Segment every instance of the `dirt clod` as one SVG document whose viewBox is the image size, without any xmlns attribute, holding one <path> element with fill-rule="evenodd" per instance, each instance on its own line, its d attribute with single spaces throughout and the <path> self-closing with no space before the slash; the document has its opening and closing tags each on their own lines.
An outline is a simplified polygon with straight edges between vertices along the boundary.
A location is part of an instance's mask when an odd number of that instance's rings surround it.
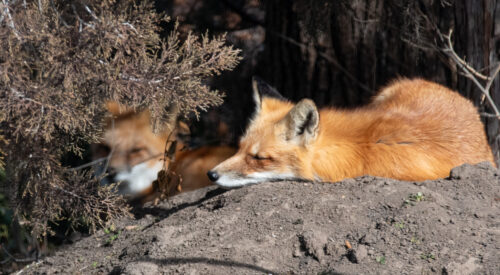
<svg viewBox="0 0 500 275">
<path fill-rule="evenodd" d="M 491 165 L 490 162 L 482 162 L 476 165 L 464 164 L 460 166 L 453 168 L 450 173 L 450 179 L 470 179 L 486 177 L 493 177 L 499 171 Z"/>
<path fill-rule="evenodd" d="M 361 263 L 365 260 L 368 255 L 368 251 L 366 247 L 367 246 L 361 245 L 356 249 L 356 256 L 357 260 Z"/>
</svg>

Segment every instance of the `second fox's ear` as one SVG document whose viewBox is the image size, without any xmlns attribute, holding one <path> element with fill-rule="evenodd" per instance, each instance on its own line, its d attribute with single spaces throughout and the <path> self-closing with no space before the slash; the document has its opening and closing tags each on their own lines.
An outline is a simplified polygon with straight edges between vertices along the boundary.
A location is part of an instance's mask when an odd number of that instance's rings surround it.
<svg viewBox="0 0 500 275">
<path fill-rule="evenodd" d="M 127 108 L 114 101 L 107 101 L 106 104 L 105 104 L 108 111 L 115 116 L 118 116 L 122 114 L 127 111 Z"/>
<path fill-rule="evenodd" d="M 303 99 L 293 107 L 290 111 L 282 121 L 285 126 L 285 136 L 288 141 L 293 141 L 300 145 L 307 145 L 312 142 L 316 139 L 319 128 L 319 114 L 317 108 L 315 104 L 312 100 L 308 99 Z"/>
<path fill-rule="evenodd" d="M 284 101 L 286 101 L 286 100 L 275 88 L 271 86 L 259 77 L 257 76 L 253 76 L 252 81 L 253 95 L 256 106 L 256 111 L 258 112 L 261 108 L 264 98 L 272 98 Z"/>
</svg>

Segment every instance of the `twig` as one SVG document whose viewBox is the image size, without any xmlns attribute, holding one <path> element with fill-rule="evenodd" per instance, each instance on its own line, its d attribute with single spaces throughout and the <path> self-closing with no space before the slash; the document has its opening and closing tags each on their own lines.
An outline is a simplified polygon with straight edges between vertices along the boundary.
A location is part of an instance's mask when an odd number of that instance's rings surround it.
<svg viewBox="0 0 500 275">
<path fill-rule="evenodd" d="M 69 27 L 69 26 L 59 13 L 53 1 L 50 1 L 50 5 L 53 10 L 59 19 L 63 24 L 65 27 Z"/>
<path fill-rule="evenodd" d="M 81 32 L 83 28 L 82 29 L 82 25 L 88 26 L 89 27 L 93 29 L 95 29 L 95 26 L 93 24 L 85 22 L 84 20 L 79 17 L 81 16 L 79 16 L 75 6 L 72 3 L 71 5 L 73 12 L 77 18 L 80 24 L 79 28 L 79 32 Z"/>
<path fill-rule="evenodd" d="M 84 6 L 86 10 L 95 20 L 100 21 L 99 19 L 87 5 L 84 5 Z"/>
<path fill-rule="evenodd" d="M 138 32 L 136 28 L 131 24 L 129 22 L 125 22 L 123 23 L 122 24 L 122 25 L 127 26 L 133 30 L 137 35 L 138 33 Z"/>
<path fill-rule="evenodd" d="M 16 273 L 16 275 L 20 275 L 21 274 L 26 270 L 32 267 L 32 266 L 36 266 L 44 262 L 42 261 L 44 260 L 39 260 L 41 261 L 38 261 L 32 265 L 28 265 Z"/>
<path fill-rule="evenodd" d="M 445 37 L 441 32 L 437 32 L 440 38 L 446 40 L 447 44 L 443 50 L 446 53 L 459 65 L 463 72 L 465 72 L 465 76 L 474 82 L 474 83 L 480 90 L 488 101 L 495 114 L 496 117 L 500 118 L 500 112 L 494 101 L 491 96 L 489 90 L 496 76 L 500 70 L 500 63 L 497 67 L 494 72 L 490 77 L 486 77 L 476 71 L 462 59 L 458 56 L 454 49 L 451 41 L 452 29 L 450 29 L 449 34 Z M 481 78 L 484 80 L 488 80 L 488 81 L 485 87 L 480 83 L 476 77 Z"/>
<path fill-rule="evenodd" d="M 447 48 L 443 51 L 451 53 L 453 59 L 467 69 L 470 73 L 479 78 L 485 80 L 489 80 L 490 78 L 478 72 L 473 68 L 464 60 L 458 56 L 458 55 L 454 50 L 451 40 L 451 36 L 454 30 L 450 29 L 449 34 L 446 36 L 442 35 L 439 31 L 438 35 L 444 37 L 448 45 L 448 48 Z"/>
<path fill-rule="evenodd" d="M 102 157 L 87 163 L 81 165 L 76 167 L 69 168 L 66 170 L 71 171 L 76 171 L 89 167 L 107 160 L 108 158 L 108 156 L 104 157 Z M 164 153 L 160 153 L 153 155 L 142 160 L 135 165 L 140 164 L 146 162 L 150 160 L 158 157 L 162 155 Z"/>
<path fill-rule="evenodd" d="M 104 157 L 97 159 L 87 163 L 81 165 L 76 167 L 68 168 L 68 171 L 75 171 L 79 170 L 92 166 L 101 162 L 102 162 L 107 159 L 107 157 Z"/>
<path fill-rule="evenodd" d="M 15 96 L 20 99 L 23 100 L 33 103 L 42 107 L 43 108 L 45 108 L 53 110 L 61 114 L 65 114 L 64 113 L 55 107 L 51 105 L 47 104 L 41 102 L 26 96 L 26 95 L 19 91 L 15 88 L 11 87 L 10 90 L 14 95 Z"/>
<path fill-rule="evenodd" d="M 77 194 L 70 191 L 68 191 L 56 185 L 52 185 L 50 186 L 60 191 L 62 191 L 62 192 L 70 195 L 80 199 L 83 200 L 84 200 L 84 198 L 78 195 Z"/>
<path fill-rule="evenodd" d="M 16 258 L 8 252 L 8 251 L 3 245 L 2 248 L 5 254 L 7 254 L 8 257 L 15 262 L 31 262 L 36 260 L 36 258 L 24 258 L 20 259 Z"/>
<path fill-rule="evenodd" d="M 136 82 L 140 82 L 150 84 L 157 84 L 162 82 L 166 80 L 166 78 L 164 77 L 160 77 L 156 79 L 147 80 L 139 78 L 133 77 L 134 76 L 129 76 L 123 73 L 120 73 L 119 76 L 124 80 L 126 80 Z"/>
<path fill-rule="evenodd" d="M 493 114 L 483 112 L 479 114 L 481 115 L 480 116 L 492 118 L 496 118 L 500 119 L 500 116 Z"/>
<path fill-rule="evenodd" d="M 485 87 L 485 90 L 489 91 L 491 87 L 492 83 L 493 85 L 494 80 L 500 71 L 500 64 L 499 64 L 493 73 L 490 77 L 490 78 Z"/>
<path fill-rule="evenodd" d="M 3 14 L 4 12 L 8 19 L 9 20 L 8 25 L 12 30 L 14 34 L 18 39 L 18 40 L 22 40 L 21 39 L 18 33 L 16 28 L 12 17 L 10 11 L 9 6 L 6 0 L 2 0 L 2 2 L 4 6 L 3 12 Z"/>
</svg>

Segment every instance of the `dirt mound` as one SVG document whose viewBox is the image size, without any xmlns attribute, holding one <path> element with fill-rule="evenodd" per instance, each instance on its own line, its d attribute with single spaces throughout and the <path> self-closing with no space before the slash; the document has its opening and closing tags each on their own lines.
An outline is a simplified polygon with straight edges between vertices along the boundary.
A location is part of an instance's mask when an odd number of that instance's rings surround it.
<svg viewBox="0 0 500 275">
<path fill-rule="evenodd" d="M 475 166 L 465 165 L 454 169 L 449 179 L 420 182 L 405 182 L 367 176 L 331 184 L 300 182 L 278 182 L 261 184 L 224 192 L 214 187 L 180 195 L 159 206 L 149 206 L 137 211 L 135 219 L 122 219 L 116 226 L 62 248 L 53 255 L 27 267 L 24 271 L 31 274 L 57 273 L 166 274 L 258 274 L 266 273 L 303 274 L 393 274 L 498 274 L 500 266 L 500 171 L 485 164 Z"/>
</svg>

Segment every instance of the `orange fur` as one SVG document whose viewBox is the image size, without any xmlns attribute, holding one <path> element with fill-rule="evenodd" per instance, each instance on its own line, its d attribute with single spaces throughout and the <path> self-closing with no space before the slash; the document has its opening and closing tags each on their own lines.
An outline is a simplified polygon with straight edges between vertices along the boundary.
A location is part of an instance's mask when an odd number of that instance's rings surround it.
<svg viewBox="0 0 500 275">
<path fill-rule="evenodd" d="M 106 106 L 113 116 L 107 123 L 102 141 L 99 146 L 94 146 L 94 158 L 104 157 L 110 154 L 108 168 L 113 172 L 129 171 L 135 166 L 141 163 L 152 169 L 159 164 L 163 164 L 163 155 L 167 139 L 171 136 L 175 136 L 178 131 L 186 133 L 188 128 L 180 122 L 175 129 L 170 124 L 160 133 L 154 134 L 150 126 L 150 116 L 148 111 L 138 113 L 110 101 Z M 236 149 L 226 146 L 208 146 L 195 149 L 183 149 L 184 145 L 178 140 L 175 155 L 175 161 L 172 165 L 173 178 L 168 191 L 169 196 L 175 195 L 183 191 L 189 191 L 212 185 L 206 175 L 207 171 L 235 153 Z M 150 198 L 154 198 L 154 192 L 151 180 L 145 189 L 135 192 L 129 192 L 134 197 Z M 104 146 L 109 149 L 105 152 L 97 152 Z"/>
<path fill-rule="evenodd" d="M 263 97 L 260 108 L 240 142 L 240 149 L 234 156 L 219 165 L 213 170 L 221 177 L 226 174 L 239 175 L 233 177 L 245 177 L 257 172 L 261 173 L 271 171 L 276 174 L 292 175 L 298 178 L 333 182 L 348 178 L 366 175 L 418 181 L 435 179 L 447 177 L 453 167 L 466 163 L 475 164 L 484 161 L 488 161 L 495 165 L 492 153 L 487 141 L 483 125 L 480 120 L 477 110 L 469 100 L 439 84 L 419 79 L 410 80 L 402 79 L 395 82 L 380 91 L 367 106 L 352 110 L 324 109 L 319 111 L 319 123 L 305 128 L 309 137 L 302 138 L 300 133 L 290 136 L 290 123 L 294 124 L 292 118 L 286 121 L 296 104 L 275 98 Z M 314 119 L 314 113 L 305 113 L 315 109 L 314 103 L 301 104 L 306 107 L 296 108 L 299 120 L 309 122 L 303 117 L 307 114 Z"/>
<path fill-rule="evenodd" d="M 191 191 L 200 188 L 212 185 L 212 183 L 207 176 L 207 172 L 218 164 L 230 157 L 236 152 L 235 148 L 227 146 L 205 146 L 193 150 L 177 151 L 176 156 L 176 160 L 173 164 L 174 178 L 174 187 L 182 178 L 182 191 Z M 178 194 L 177 190 L 172 190 L 169 194 Z"/>
</svg>

